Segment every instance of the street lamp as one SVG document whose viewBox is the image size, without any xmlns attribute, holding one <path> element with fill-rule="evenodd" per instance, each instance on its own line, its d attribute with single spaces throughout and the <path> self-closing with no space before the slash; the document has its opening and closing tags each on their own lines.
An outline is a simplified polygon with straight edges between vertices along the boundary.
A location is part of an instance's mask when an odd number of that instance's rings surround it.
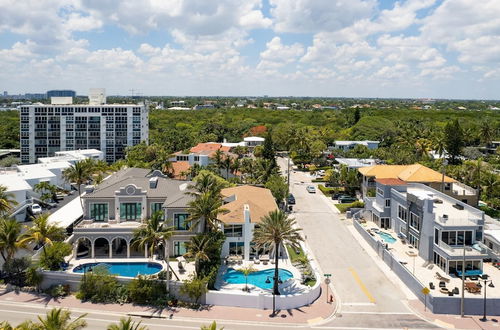
<svg viewBox="0 0 500 330">
<path fill-rule="evenodd" d="M 486 312 L 486 290 L 488 285 L 490 288 L 494 288 L 495 287 L 492 281 L 488 279 L 488 275 L 484 274 L 483 274 L 481 278 L 483 279 L 479 280 L 478 286 L 481 287 L 482 287 L 480 281 L 482 280 L 484 284 L 484 289 L 483 308 L 483 318 L 479 319 L 483 322 L 485 322 L 487 321 Z M 487 285 L 485 284 L 490 283 Z"/>
<path fill-rule="evenodd" d="M 464 238 L 463 253 L 462 267 L 461 274 L 462 283 L 461 296 L 461 317 L 464 317 L 464 301 L 465 283 L 465 270 L 466 266 L 465 263 L 466 251 L 472 251 L 472 248 L 468 247 L 465 246 L 465 240 Z"/>
</svg>

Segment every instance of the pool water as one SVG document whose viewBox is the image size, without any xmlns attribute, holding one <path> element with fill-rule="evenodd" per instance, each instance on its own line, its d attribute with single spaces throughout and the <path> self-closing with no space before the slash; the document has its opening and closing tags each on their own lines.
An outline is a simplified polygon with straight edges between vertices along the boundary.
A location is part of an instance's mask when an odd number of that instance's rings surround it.
<svg viewBox="0 0 500 330">
<path fill-rule="evenodd" d="M 387 233 L 379 231 L 378 234 L 385 242 L 389 243 L 393 243 L 397 241 L 393 236 Z"/>
<path fill-rule="evenodd" d="M 268 269 L 251 273 L 248 277 L 248 285 L 254 285 L 263 289 L 272 289 L 273 285 L 273 279 L 275 269 L 270 268 L 272 269 Z M 228 283 L 233 284 L 245 284 L 246 282 L 245 277 L 242 272 L 239 271 L 232 268 L 230 268 L 223 274 L 223 280 Z M 279 278 L 284 282 L 289 279 L 294 277 L 290 271 L 279 268 Z M 269 283 L 266 283 L 266 281 L 269 277 Z"/>
<path fill-rule="evenodd" d="M 150 275 L 155 274 L 162 270 L 163 266 L 158 263 L 148 262 L 124 262 L 120 263 L 116 262 L 107 262 L 103 263 L 88 263 L 80 265 L 74 268 L 72 272 L 79 273 L 84 273 L 84 271 L 90 271 L 94 267 L 99 266 L 103 266 L 107 268 L 110 274 L 126 277 L 135 277 L 139 275 Z"/>
</svg>

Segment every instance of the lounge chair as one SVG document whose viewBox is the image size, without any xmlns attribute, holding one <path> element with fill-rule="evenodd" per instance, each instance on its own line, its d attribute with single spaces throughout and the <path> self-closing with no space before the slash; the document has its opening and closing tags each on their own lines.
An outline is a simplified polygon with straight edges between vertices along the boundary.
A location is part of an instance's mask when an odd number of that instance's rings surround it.
<svg viewBox="0 0 500 330">
<path fill-rule="evenodd" d="M 451 282 L 450 281 L 450 279 L 443 276 L 438 272 L 436 272 L 435 275 L 436 278 L 441 281 L 445 281 L 447 283 Z"/>
<path fill-rule="evenodd" d="M 446 287 L 446 285 L 444 281 L 440 281 L 439 283 L 439 287 L 441 288 Z"/>
<path fill-rule="evenodd" d="M 429 282 L 429 288 L 432 290 L 436 289 L 435 288 L 435 286 L 433 282 Z"/>
<path fill-rule="evenodd" d="M 258 258 L 254 258 L 254 264 L 258 264 L 256 265 L 260 264 L 260 260 Z"/>
</svg>

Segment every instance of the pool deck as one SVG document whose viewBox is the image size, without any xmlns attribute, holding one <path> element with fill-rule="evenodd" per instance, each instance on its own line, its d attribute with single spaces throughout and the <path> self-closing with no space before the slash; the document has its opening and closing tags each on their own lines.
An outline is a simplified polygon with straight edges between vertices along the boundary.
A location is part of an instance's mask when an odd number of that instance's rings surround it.
<svg viewBox="0 0 500 330">
<path fill-rule="evenodd" d="M 439 281 L 436 277 L 436 271 L 451 281 L 445 285 L 450 290 L 456 287 L 461 291 L 462 285 L 462 279 L 455 276 L 445 274 L 445 272 L 437 266 L 424 260 L 424 259 L 417 255 L 418 251 L 408 244 L 403 244 L 401 239 L 397 238 L 397 234 L 392 229 L 380 229 L 374 222 L 368 221 L 363 226 L 366 230 L 376 228 L 391 235 L 396 238 L 396 242 L 392 243 L 387 243 L 378 235 L 373 236 L 377 239 L 388 244 L 389 250 L 418 280 L 426 286 L 432 281 L 437 289 L 432 290 L 432 296 L 446 297 L 449 294 L 440 292 L 439 285 Z M 500 285 L 496 285 L 500 282 L 500 269 L 496 269 L 490 262 L 483 262 L 483 273 L 488 274 L 495 284 L 494 288 L 488 287 L 487 292 L 489 298 L 493 298 L 500 297 Z M 469 298 L 481 298 L 483 290 L 479 293 L 473 294 L 465 290 L 465 297 Z"/>
<path fill-rule="evenodd" d="M 243 261 L 242 264 L 236 264 L 222 265 L 219 270 L 219 272 L 215 286 L 219 290 L 241 290 L 245 287 L 245 283 L 239 284 L 234 284 L 228 283 L 223 280 L 223 274 L 230 268 L 237 270 L 244 267 L 250 266 L 257 271 L 270 269 L 274 269 L 275 265 L 269 261 L 265 266 L 261 261 L 260 264 L 256 264 L 252 261 Z M 307 291 L 310 287 L 300 284 L 299 280 L 301 277 L 300 271 L 292 265 L 288 258 L 280 258 L 278 264 L 279 268 L 287 270 L 291 272 L 293 276 L 293 278 L 287 281 L 282 285 L 280 285 L 280 291 L 284 294 L 295 294 Z M 270 289 L 264 289 L 248 283 L 249 292 L 270 292 Z"/>
</svg>

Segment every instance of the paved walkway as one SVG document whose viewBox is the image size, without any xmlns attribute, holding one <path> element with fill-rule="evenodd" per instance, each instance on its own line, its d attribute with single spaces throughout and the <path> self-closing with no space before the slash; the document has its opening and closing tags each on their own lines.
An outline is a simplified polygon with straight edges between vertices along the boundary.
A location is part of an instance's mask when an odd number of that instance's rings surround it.
<svg viewBox="0 0 500 330">
<path fill-rule="evenodd" d="M 75 297 L 71 296 L 55 300 L 47 297 L 29 293 L 21 292 L 17 293 L 13 291 L 0 296 L 0 302 L 13 302 L 26 304 L 26 306 L 35 304 L 40 305 L 44 305 L 49 308 L 56 307 L 60 307 L 79 310 L 80 311 L 93 311 L 97 310 L 101 312 L 106 311 L 118 313 L 131 314 L 147 316 L 156 315 L 160 312 L 162 317 L 177 319 L 178 318 L 199 318 L 211 320 L 222 320 L 278 323 L 283 324 L 287 323 L 309 325 L 318 325 L 324 322 L 333 314 L 335 303 L 331 304 L 326 302 L 325 291 L 325 287 L 322 285 L 322 294 L 313 304 L 296 309 L 280 311 L 276 317 L 270 317 L 271 311 L 267 310 L 221 306 L 207 306 L 199 310 L 195 310 L 184 308 L 176 308 L 160 311 L 154 308 L 127 304 L 122 305 L 116 304 L 95 304 L 88 302 L 82 302 Z"/>
</svg>

